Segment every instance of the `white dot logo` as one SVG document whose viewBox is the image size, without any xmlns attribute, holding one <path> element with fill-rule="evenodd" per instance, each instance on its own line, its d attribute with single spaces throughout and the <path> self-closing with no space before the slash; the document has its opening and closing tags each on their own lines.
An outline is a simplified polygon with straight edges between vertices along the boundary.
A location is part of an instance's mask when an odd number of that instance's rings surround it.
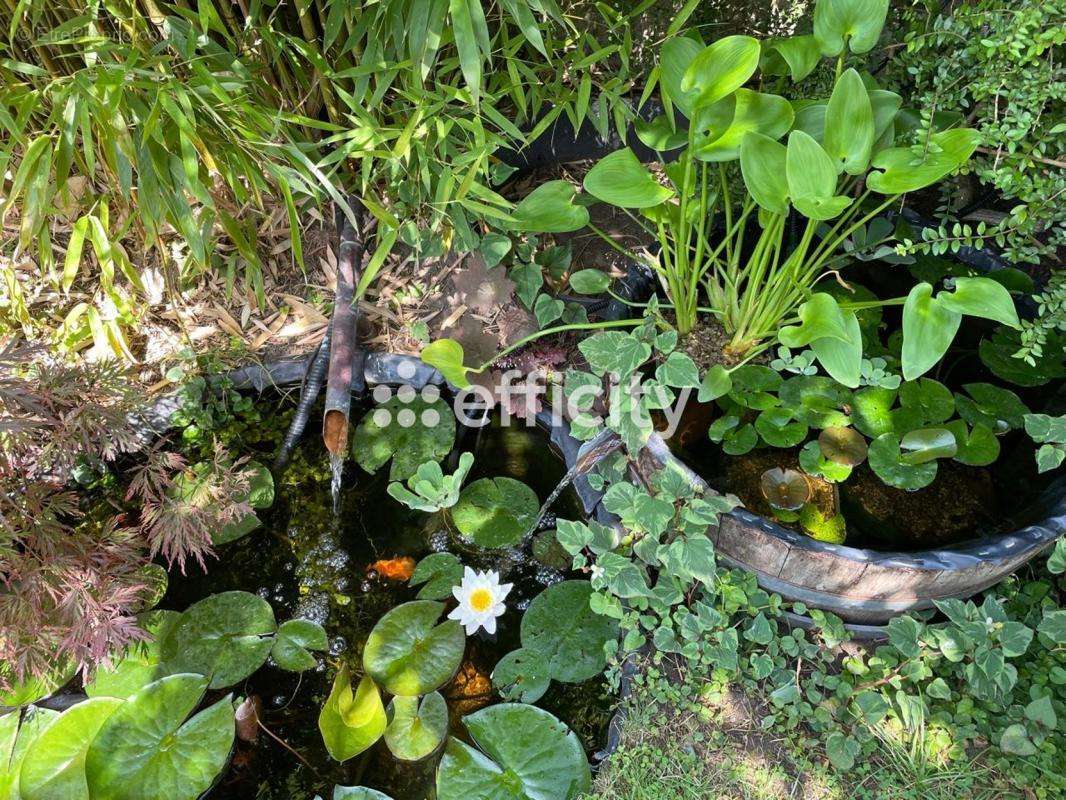
<svg viewBox="0 0 1066 800">
<path fill-rule="evenodd" d="M 440 399 L 440 389 L 433 385 L 426 385 L 419 391 L 410 383 L 417 375 L 417 366 L 411 360 L 404 360 L 396 368 L 397 376 L 405 382 L 396 389 L 395 397 L 390 386 L 380 384 L 373 389 L 372 396 L 374 401 L 379 407 L 373 412 L 372 419 L 375 425 L 383 429 L 394 422 L 403 428 L 408 428 L 420 421 L 424 427 L 435 427 L 442 421 L 439 411 L 433 408 L 423 408 L 419 414 L 417 406 L 421 404 L 432 404 Z M 413 404 L 416 408 L 403 408 Z"/>
</svg>

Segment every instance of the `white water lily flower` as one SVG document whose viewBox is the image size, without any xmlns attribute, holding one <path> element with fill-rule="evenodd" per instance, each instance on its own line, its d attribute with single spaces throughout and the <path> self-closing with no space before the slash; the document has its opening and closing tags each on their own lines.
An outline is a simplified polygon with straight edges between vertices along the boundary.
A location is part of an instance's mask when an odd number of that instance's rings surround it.
<svg viewBox="0 0 1066 800">
<path fill-rule="evenodd" d="M 477 572 L 465 566 L 463 580 L 459 586 L 453 587 L 452 591 L 459 604 L 447 617 L 458 620 L 466 630 L 467 635 L 473 635 L 482 626 L 490 635 L 496 632 L 496 618 L 502 615 L 506 609 L 504 601 L 514 584 L 499 584 L 499 573 L 493 571 Z"/>
</svg>

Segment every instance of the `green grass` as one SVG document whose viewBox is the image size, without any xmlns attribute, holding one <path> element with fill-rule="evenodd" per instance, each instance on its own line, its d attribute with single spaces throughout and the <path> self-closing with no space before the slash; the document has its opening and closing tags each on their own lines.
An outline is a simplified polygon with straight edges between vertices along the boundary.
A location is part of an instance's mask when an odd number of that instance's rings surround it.
<svg viewBox="0 0 1066 800">
<path fill-rule="evenodd" d="M 908 733 L 884 729 L 876 733 L 881 744 L 874 758 L 862 761 L 846 773 L 839 773 L 829 765 L 816 735 L 808 731 L 763 730 L 760 723 L 765 709 L 756 701 L 733 693 L 693 710 L 670 709 L 653 703 L 640 689 L 628 705 L 621 746 L 604 765 L 587 800 L 850 800 L 985 800 L 1032 797 L 1006 777 L 977 762 L 942 762 L 924 732 L 919 732 L 920 742 Z"/>
</svg>

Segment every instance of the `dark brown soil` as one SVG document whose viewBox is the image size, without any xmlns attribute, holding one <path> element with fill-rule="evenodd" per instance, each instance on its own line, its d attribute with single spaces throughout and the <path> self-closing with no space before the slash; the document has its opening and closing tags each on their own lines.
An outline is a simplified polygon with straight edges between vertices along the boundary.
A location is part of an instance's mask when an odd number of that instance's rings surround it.
<svg viewBox="0 0 1066 800">
<path fill-rule="evenodd" d="M 847 519 L 892 545 L 908 549 L 925 549 L 944 545 L 964 538 L 993 516 L 995 509 L 995 493 L 991 474 L 985 469 L 964 466 L 952 461 L 940 461 L 936 480 L 929 486 L 913 492 L 902 491 L 885 485 L 866 465 L 857 468 L 850 479 L 841 487 L 842 503 Z"/>
</svg>

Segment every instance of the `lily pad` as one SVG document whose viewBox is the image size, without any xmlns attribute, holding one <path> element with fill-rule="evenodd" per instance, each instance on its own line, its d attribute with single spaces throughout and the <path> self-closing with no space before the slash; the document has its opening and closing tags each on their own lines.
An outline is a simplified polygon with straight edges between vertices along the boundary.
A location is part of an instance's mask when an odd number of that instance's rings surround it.
<svg viewBox="0 0 1066 800">
<path fill-rule="evenodd" d="M 89 698 L 69 708 L 51 722 L 34 741 L 25 755 L 20 772 L 19 792 L 23 800 L 89 800 L 89 790 L 85 775 L 85 761 L 89 746 L 106 720 L 124 702 L 120 699 L 109 697 Z"/>
<path fill-rule="evenodd" d="M 924 464 L 940 458 L 951 458 L 956 454 L 957 448 L 954 436 L 947 428 L 929 428 L 907 432 L 900 441 L 903 462 L 912 465 Z"/>
<path fill-rule="evenodd" d="M 773 508 L 789 511 L 798 510 L 811 499 L 811 487 L 809 482 L 803 474 L 795 470 L 776 468 L 770 468 L 763 473 L 760 480 L 760 490 L 766 500 Z"/>
<path fill-rule="evenodd" d="M 121 656 L 113 661 L 110 666 L 97 668 L 92 680 L 85 685 L 85 693 L 91 697 L 108 697 L 127 698 L 152 682 L 165 676 L 167 672 L 162 663 L 161 652 L 161 642 L 181 618 L 181 613 L 169 610 L 155 610 L 142 618 L 142 627 L 151 637 L 147 640 L 129 645 Z"/>
<path fill-rule="evenodd" d="M 395 757 L 403 761 L 419 761 L 436 751 L 447 735 L 449 718 L 447 705 L 443 697 L 437 692 L 433 692 L 420 699 L 413 696 L 398 696 L 391 701 L 387 710 L 389 723 L 384 735 L 387 746 Z"/>
<path fill-rule="evenodd" d="M 534 491 L 522 482 L 505 477 L 479 479 L 462 490 L 458 503 L 452 510 L 452 518 L 459 531 L 468 539 L 481 547 L 496 548 L 511 546 L 517 544 L 533 524 L 539 509 L 539 501 Z"/>
<path fill-rule="evenodd" d="M 38 737 L 60 714 L 52 710 L 31 706 L 24 711 L 14 710 L 0 716 L 0 797 L 4 800 L 18 800 L 19 796 L 20 773 L 23 760 Z"/>
<path fill-rule="evenodd" d="M 781 384 L 778 395 L 782 406 L 791 410 L 794 415 L 811 427 L 820 428 L 849 425 L 850 420 L 844 409 L 851 401 L 852 393 L 832 379 L 822 376 L 796 376 L 788 379 Z"/>
<path fill-rule="evenodd" d="M 352 443 L 353 458 L 367 472 L 374 473 L 392 458 L 389 476 L 391 481 L 402 481 L 414 475 L 421 464 L 427 461 L 440 461 L 450 452 L 455 440 L 456 423 L 455 418 L 447 403 L 440 399 L 428 403 L 417 395 L 409 397 L 402 392 L 366 415 L 355 431 Z"/>
<path fill-rule="evenodd" d="M 463 565 L 453 553 L 431 553 L 419 561 L 410 578 L 409 585 L 414 586 L 422 584 L 416 597 L 421 600 L 443 600 L 452 596 L 452 588 L 462 583 Z"/>
<path fill-rule="evenodd" d="M 197 673 L 210 678 L 210 688 L 215 689 L 231 686 L 249 676 L 265 662 L 273 643 L 271 636 L 276 628 L 273 611 L 266 601 L 249 592 L 231 591 L 212 595 L 190 606 L 162 640 L 161 655 L 169 672 Z"/>
<path fill-rule="evenodd" d="M 964 420 L 953 420 L 944 426 L 952 433 L 956 441 L 957 449 L 954 458 L 961 463 L 971 466 L 986 466 L 995 462 L 1000 452 L 1000 445 L 999 441 L 991 429 L 982 424 L 974 425 L 972 429 L 968 427 Z"/>
<path fill-rule="evenodd" d="M 436 624 L 445 608 L 444 603 L 423 600 L 405 603 L 391 610 L 381 618 L 370 633 L 365 646 L 363 660 L 365 670 L 391 694 L 408 696 L 427 694 L 448 682 L 457 673 L 465 647 L 465 636 L 458 620 L 449 620 Z"/>
<path fill-rule="evenodd" d="M 1014 392 L 988 383 L 975 383 L 963 385 L 968 396 L 960 394 L 955 395 L 956 406 L 960 417 L 971 425 L 983 425 L 993 431 L 1003 432 L 1024 427 L 1024 417 L 1030 411 Z"/>
<path fill-rule="evenodd" d="M 811 441 L 804 445 L 798 456 L 800 467 L 810 475 L 823 478 L 829 482 L 840 483 L 849 478 L 853 469 L 849 466 L 840 464 L 825 458 L 817 441 Z"/>
<path fill-rule="evenodd" d="M 377 685 L 369 676 L 364 676 L 353 693 L 347 664 L 342 664 L 334 681 L 330 694 L 319 713 L 318 726 L 327 750 L 333 759 L 343 762 L 366 750 L 380 739 L 387 726 L 386 714 Z"/>
<path fill-rule="evenodd" d="M 925 487 L 932 483 L 936 476 L 937 470 L 936 460 L 920 464 L 909 464 L 903 461 L 899 440 L 893 433 L 886 433 L 879 436 L 870 443 L 868 457 L 869 465 L 882 481 L 895 488 L 911 491 Z"/>
<path fill-rule="evenodd" d="M 317 666 L 317 660 L 309 651 L 325 651 L 329 647 L 326 632 L 320 624 L 306 619 L 293 619 L 282 623 L 278 628 L 270 654 L 279 667 L 285 670 L 296 672 L 306 671 Z"/>
<path fill-rule="evenodd" d="M 790 410 L 782 408 L 772 408 L 761 412 L 755 422 L 755 429 L 763 439 L 771 446 L 781 448 L 788 448 L 797 445 L 807 437 L 808 427 L 805 423 L 794 418 Z"/>
<path fill-rule="evenodd" d="M 570 580 L 561 582 L 547 588 L 533 600 L 521 621 L 521 642 L 523 647 L 539 652 L 547 662 L 551 677 L 559 681 L 577 683 L 590 679 L 602 671 L 606 663 L 604 645 L 618 637 L 618 621 L 596 614 L 590 606 L 592 587 L 588 581 Z"/>
<path fill-rule="evenodd" d="M 829 427 L 822 431 L 818 438 L 818 445 L 823 456 L 827 459 L 836 463 L 850 467 L 858 466 L 866 460 L 868 449 L 866 440 L 859 432 L 852 428 L 840 427 Z"/>
<path fill-rule="evenodd" d="M 437 800 L 507 800 L 525 798 L 572 800 L 590 789 L 591 775 L 584 751 L 576 735 L 550 713 L 530 705 L 505 703 L 488 707 L 465 717 L 464 722 L 477 748 L 468 745 L 454 737 L 450 739 L 437 773 Z"/>
<path fill-rule="evenodd" d="M 187 720 L 188 715 L 198 706 L 208 686 L 208 679 L 200 675 L 184 673 L 169 676 L 149 684 L 128 699 L 106 719 L 87 751 L 85 770 L 90 796 L 95 800 L 194 800 L 209 789 L 228 761 L 235 734 L 233 706 L 228 696 Z"/>
<path fill-rule="evenodd" d="M 496 665 L 492 674 L 493 686 L 506 701 L 518 701 L 532 704 L 541 698 L 549 687 L 551 678 L 548 663 L 541 652 L 527 648 L 518 648 L 503 656 Z"/>
</svg>

